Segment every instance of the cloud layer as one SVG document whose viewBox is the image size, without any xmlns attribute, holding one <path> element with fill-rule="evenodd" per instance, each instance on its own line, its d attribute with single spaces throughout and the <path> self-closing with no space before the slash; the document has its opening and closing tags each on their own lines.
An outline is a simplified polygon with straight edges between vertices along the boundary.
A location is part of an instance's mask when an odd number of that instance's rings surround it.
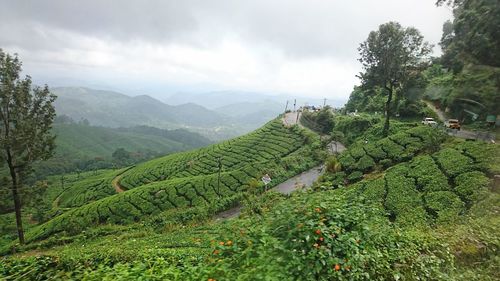
<svg viewBox="0 0 500 281">
<path fill-rule="evenodd" d="M 24 63 L 25 71 L 39 81 L 62 85 L 78 83 L 118 89 L 130 92 L 146 92 L 157 96 L 161 93 L 170 94 L 177 91 L 237 90 L 279 92 L 342 99 L 346 99 L 356 80 L 355 76 L 360 69 L 357 59 L 357 47 L 377 25 L 390 21 L 398 21 L 405 26 L 416 26 L 430 42 L 436 44 L 441 36 L 441 24 L 450 17 L 450 10 L 434 7 L 434 0 L 367 0 L 345 1 L 323 0 L 273 0 L 233 1 L 229 0 L 137 1 L 112 1 L 108 0 L 76 1 L 54 0 L 49 1 L 23 0 L 16 1 L 0 0 L 0 47 L 9 52 L 18 52 Z"/>
</svg>

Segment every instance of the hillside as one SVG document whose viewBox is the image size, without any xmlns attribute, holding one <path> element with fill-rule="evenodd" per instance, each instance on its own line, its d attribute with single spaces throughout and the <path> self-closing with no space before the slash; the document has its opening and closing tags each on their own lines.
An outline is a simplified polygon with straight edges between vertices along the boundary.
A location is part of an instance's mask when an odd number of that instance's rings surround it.
<svg viewBox="0 0 500 281">
<path fill-rule="evenodd" d="M 75 207 L 35 228 L 28 234 L 32 242 L 59 233 L 74 233 L 105 222 L 121 224 L 129 224 L 135 221 L 142 221 L 153 215 L 174 209 L 213 206 L 217 208 L 225 208 L 239 201 L 246 192 L 261 192 L 256 188 L 262 185 L 256 180 L 266 173 L 273 177 L 273 186 L 306 169 L 317 163 L 311 150 L 311 143 L 316 137 L 297 127 L 284 127 L 280 120 L 274 120 L 263 127 L 247 135 L 204 148 L 170 155 L 143 163 L 124 172 L 115 172 L 103 173 L 91 179 L 86 178 L 67 184 L 63 192 L 57 182 L 47 187 L 47 192 L 53 195 L 55 189 L 70 195 L 60 195 L 57 203 L 51 202 L 51 207 Z M 119 173 L 118 186 L 128 191 L 117 194 L 111 182 Z M 219 182 L 218 158 L 221 165 Z M 76 203 L 65 203 L 69 200 Z"/>
<path fill-rule="evenodd" d="M 276 113 L 266 114 L 266 118 L 251 119 L 237 118 L 214 111 L 193 103 L 186 103 L 174 106 L 168 105 L 147 95 L 142 95 L 131 97 L 117 92 L 96 90 L 87 88 L 63 87 L 50 89 L 58 97 L 55 103 L 56 111 L 59 116 L 68 116 L 76 122 L 87 120 L 91 125 L 115 128 L 139 126 L 143 125 L 165 129 L 185 128 L 203 135 L 213 140 L 227 139 L 254 130 L 275 117 Z"/>
<path fill-rule="evenodd" d="M 108 128 L 74 124 L 54 124 L 54 131 L 57 136 L 55 156 L 41 166 L 36 166 L 37 174 L 52 174 L 79 169 L 84 170 L 91 169 L 93 164 L 95 168 L 104 167 L 112 162 L 112 153 L 121 148 L 133 154 L 136 159 L 131 159 L 131 161 L 137 161 L 146 159 L 152 157 L 195 148 L 207 145 L 211 142 L 200 135 L 184 130 L 164 130 L 146 127 L 120 128 L 112 129 Z"/>
<path fill-rule="evenodd" d="M 177 152 L 184 151 L 208 145 L 211 141 L 200 135 L 183 129 L 165 130 L 143 126 L 127 128 L 108 128 L 91 126 L 79 124 L 54 124 L 53 130 L 57 137 L 54 157 L 42 163 L 35 163 L 32 176 L 26 179 L 26 183 L 32 183 L 37 180 L 41 180 L 47 176 L 64 173 L 85 171 L 130 165 L 157 157 Z M 0 212 L 2 213 L 13 208 L 9 193 L 5 190 L 0 190 L 5 198 L 0 199 Z M 113 157 L 113 153 L 119 149 L 124 149 L 125 155 L 118 159 Z M 7 172 L 0 170 L 3 174 Z"/>
<path fill-rule="evenodd" d="M 376 136 L 381 124 L 374 124 L 371 131 L 359 131 L 348 149 L 338 157 L 342 167 L 340 172 L 325 172 L 310 192 L 293 192 L 290 198 L 270 191 L 261 195 L 255 188 L 262 185 L 252 180 L 267 172 L 273 177 L 273 185 L 315 164 L 308 156 L 319 152 L 306 143 L 313 135 L 297 127 L 287 128 L 274 121 L 249 135 L 197 150 L 175 154 L 150 161 L 126 171 L 103 172 L 80 179 L 71 176 L 69 187 L 57 196 L 58 185 L 48 186 L 48 201 L 69 209 L 59 209 L 63 213 L 27 231 L 31 243 L 24 250 L 39 248 L 46 255 L 35 259 L 19 256 L 8 261 L 0 271 L 9 276 L 20 262 L 36 262 L 44 269 L 37 274 L 56 276 L 70 274 L 91 279 L 135 277 L 139 278 L 187 280 L 261 279 L 286 280 L 296 279 L 315 280 L 317 276 L 335 276 L 338 280 L 393 279 L 398 278 L 412 280 L 416 277 L 435 280 L 469 280 L 472 275 L 486 281 L 495 274 L 496 252 L 500 245 L 495 237 L 498 230 L 498 189 L 491 188 L 490 176 L 500 172 L 497 160 L 500 156 L 498 145 L 454 139 L 432 128 L 407 123 L 395 124 L 392 134 L 386 138 Z M 244 204 L 243 212 L 239 217 L 225 221 L 212 220 L 212 215 L 238 203 Z M 111 182 L 117 175 L 121 186 L 128 191 L 115 194 Z M 217 184 L 217 160 L 220 156 L 223 164 L 220 189 Z M 340 123 L 336 129 L 350 131 L 355 116 L 346 124 Z M 110 261 L 104 266 L 97 261 L 103 259 Z M 470 262 L 478 264 L 475 268 L 467 267 Z"/>
</svg>

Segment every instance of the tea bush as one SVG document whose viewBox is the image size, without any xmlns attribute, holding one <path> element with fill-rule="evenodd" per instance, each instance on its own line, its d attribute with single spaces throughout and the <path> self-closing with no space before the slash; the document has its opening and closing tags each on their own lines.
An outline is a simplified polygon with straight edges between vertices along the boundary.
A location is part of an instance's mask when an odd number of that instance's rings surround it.
<svg viewBox="0 0 500 281">
<path fill-rule="evenodd" d="M 450 191 L 437 191 L 433 192 L 430 192 L 425 195 L 425 205 L 429 211 L 435 218 L 437 224 L 447 223 L 456 221 L 459 217 L 465 210 L 464 204 L 456 194 Z"/>
<path fill-rule="evenodd" d="M 130 224 L 172 209 L 180 208 L 186 210 L 191 207 L 216 205 L 243 192 L 249 191 L 250 182 L 260 178 L 264 174 L 269 174 L 273 180 L 268 187 L 272 187 L 298 173 L 310 168 L 316 164 L 312 145 L 304 144 L 305 134 L 298 127 L 287 128 L 277 121 L 273 121 L 257 132 L 246 136 L 204 149 L 172 155 L 145 163 L 124 173 L 122 179 L 127 179 L 129 184 L 133 182 L 142 186 L 92 202 L 64 213 L 28 232 L 28 239 L 32 241 L 45 238 L 56 233 L 74 235 L 91 226 L 107 223 Z M 246 161 L 223 158 L 224 169 L 219 177 L 215 160 L 220 155 L 241 155 L 240 157 L 248 157 Z M 198 163 L 188 167 L 180 159 L 188 155 Z M 266 144 L 259 148 L 258 143 L 250 144 L 254 142 L 260 142 L 263 137 Z M 262 184 L 259 184 L 255 192 L 263 192 Z M 185 218 L 177 216 L 169 216 L 173 219 L 179 218 L 182 222 Z M 194 177 L 191 169 L 195 169 L 199 175 Z M 275 145 L 279 140 L 283 141 L 281 146 Z M 272 137 L 273 134 L 280 134 L 280 137 Z M 249 146 L 242 150 L 238 146 Z M 83 181 L 82 186 L 87 182 Z"/>
<path fill-rule="evenodd" d="M 463 148 L 471 145 L 461 142 L 450 145 L 431 155 L 422 155 L 415 157 L 410 161 L 398 164 L 390 168 L 378 177 L 371 179 L 368 175 L 365 180 L 348 187 L 354 193 L 354 197 L 362 196 L 366 203 L 374 204 L 386 210 L 388 217 L 399 225 L 408 226 L 417 226 L 436 225 L 455 222 L 462 215 L 466 213 L 473 203 L 481 199 L 481 195 L 486 191 L 491 181 L 482 171 L 486 166 L 474 160 L 487 151 L 495 156 L 496 151 L 493 145 L 482 144 L 481 146 L 472 145 L 473 149 L 467 151 Z M 491 171 L 496 166 L 490 165 L 487 171 Z M 351 172 L 349 178 L 356 172 Z"/>
<path fill-rule="evenodd" d="M 307 137 L 303 131 L 297 127 L 288 128 L 284 126 L 280 120 L 276 119 L 250 134 L 200 149 L 179 153 L 173 154 L 144 163 L 124 173 L 119 183 L 125 188 L 130 189 L 153 182 L 177 178 L 197 176 L 214 174 L 218 172 L 218 159 L 220 159 L 222 167 L 225 171 L 239 169 L 248 164 L 269 161 L 278 160 L 282 158 L 296 150 L 306 143 Z"/>
<path fill-rule="evenodd" d="M 455 179 L 456 186 L 454 190 L 460 197 L 464 202 L 469 203 L 478 199 L 478 195 L 481 191 L 486 189 L 490 183 L 490 179 L 483 173 L 479 171 L 471 171 L 473 172 L 468 172 L 458 175 Z"/>
<path fill-rule="evenodd" d="M 411 279 L 417 276 L 428 280 L 440 277 L 439 269 L 451 265 L 451 258 L 441 246 L 428 241 L 426 246 L 418 240 L 403 233 L 392 227 L 377 208 L 363 204 L 358 200 L 351 198 L 342 190 L 322 191 L 315 194 L 298 194 L 285 201 L 279 203 L 268 212 L 258 222 L 250 221 L 246 224 L 254 226 L 246 228 L 242 225 L 239 232 L 223 234 L 220 238 L 201 274 L 195 275 L 193 279 L 266 280 L 382 280 L 398 278 Z M 426 251 L 426 256 L 421 255 L 421 251 Z"/>
<path fill-rule="evenodd" d="M 423 153 L 432 147 L 436 146 L 436 141 L 440 142 L 445 139 L 441 132 L 427 126 L 418 126 L 407 130 L 399 132 L 386 138 L 373 142 L 367 142 L 362 141 L 352 145 L 337 158 L 341 164 L 343 170 L 347 173 L 357 175 L 350 178 L 349 182 L 354 182 L 361 179 L 358 172 L 365 173 L 373 171 L 379 167 L 388 168 L 394 164 L 409 160 L 419 153 Z"/>
<path fill-rule="evenodd" d="M 121 174 L 124 170 L 120 170 L 118 171 L 110 171 L 94 176 L 90 176 L 72 183 L 69 183 L 67 188 L 59 195 L 57 205 L 64 208 L 77 207 L 84 205 L 92 201 L 98 200 L 117 193 L 111 183 L 111 182 L 117 175 Z"/>
</svg>

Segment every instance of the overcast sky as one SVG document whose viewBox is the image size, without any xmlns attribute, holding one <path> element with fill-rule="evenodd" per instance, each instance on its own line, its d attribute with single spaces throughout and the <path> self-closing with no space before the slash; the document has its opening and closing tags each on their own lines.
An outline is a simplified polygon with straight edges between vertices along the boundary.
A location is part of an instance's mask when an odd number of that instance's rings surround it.
<svg viewBox="0 0 500 281">
<path fill-rule="evenodd" d="M 12 53 L 17 52 L 24 64 L 24 69 L 37 83 L 47 83 L 51 86 L 70 85 L 121 90 L 126 93 L 140 93 L 166 97 L 177 92 L 224 90 L 235 90 L 293 94 L 305 96 L 346 99 L 357 80 L 355 76 L 360 70 L 357 47 L 378 25 L 390 21 L 398 21 L 404 26 L 413 26 L 419 29 L 429 42 L 438 45 L 443 22 L 452 17 L 448 7 L 436 7 L 433 0 L 240 0 L 181 0 L 177 1 L 87 0 L 83 1 L 53 0 L 0 0 L 0 48 Z M 434 55 L 440 54 L 436 45 Z"/>
</svg>

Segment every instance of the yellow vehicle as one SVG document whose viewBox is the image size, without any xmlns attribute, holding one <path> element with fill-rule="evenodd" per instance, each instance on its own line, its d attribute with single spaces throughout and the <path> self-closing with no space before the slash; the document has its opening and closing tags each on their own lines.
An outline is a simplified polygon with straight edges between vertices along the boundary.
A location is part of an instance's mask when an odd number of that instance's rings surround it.
<svg viewBox="0 0 500 281">
<path fill-rule="evenodd" d="M 459 120 L 455 119 L 449 119 L 449 120 L 445 122 L 445 126 L 448 128 L 460 130 L 461 124 L 460 126 Z"/>
</svg>

